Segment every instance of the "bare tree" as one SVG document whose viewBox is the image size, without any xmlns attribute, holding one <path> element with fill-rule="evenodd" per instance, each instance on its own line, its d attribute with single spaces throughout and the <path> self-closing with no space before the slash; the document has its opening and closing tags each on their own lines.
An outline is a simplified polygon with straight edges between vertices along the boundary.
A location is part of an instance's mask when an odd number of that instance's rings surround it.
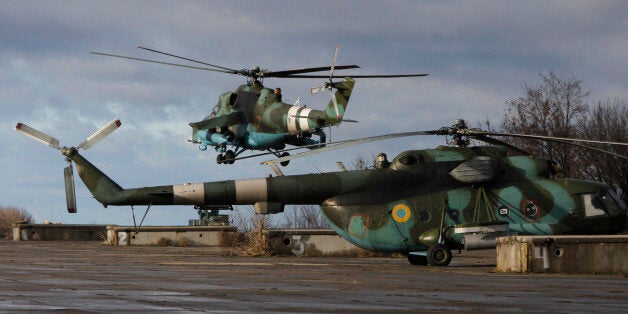
<svg viewBox="0 0 628 314">
<path fill-rule="evenodd" d="M 618 99 L 614 101 L 606 100 L 604 103 L 600 101 L 591 111 L 590 115 L 583 117 L 580 121 L 580 128 L 585 138 L 590 139 L 628 143 L 628 107 L 625 102 Z M 592 151 L 586 151 L 583 155 L 583 164 L 578 167 L 587 179 L 605 182 L 620 188 L 624 201 L 628 201 L 628 160 Z M 597 148 L 613 152 L 624 156 L 628 155 L 628 149 L 624 146 L 602 145 Z"/>
<path fill-rule="evenodd" d="M 302 205 L 296 207 L 290 212 L 285 214 L 286 223 L 285 224 L 286 228 L 307 229 L 326 229 L 330 227 L 327 221 L 320 210 L 319 206 L 311 205 Z"/>
<path fill-rule="evenodd" d="M 590 93 L 582 90 L 582 81 L 573 77 L 569 78 L 561 78 L 551 71 L 546 75 L 540 74 L 542 82 L 539 86 L 524 83 L 524 96 L 506 102 L 507 107 L 502 120 L 501 129 L 506 132 L 562 137 L 577 137 L 581 135 L 577 122 L 585 116 L 588 110 L 586 99 Z M 563 172 L 566 176 L 575 177 L 582 177 L 577 166 L 579 153 L 577 149 L 572 146 L 564 144 L 523 139 L 513 139 L 508 141 L 540 158 L 553 159 L 559 161 L 563 168 Z"/>
</svg>

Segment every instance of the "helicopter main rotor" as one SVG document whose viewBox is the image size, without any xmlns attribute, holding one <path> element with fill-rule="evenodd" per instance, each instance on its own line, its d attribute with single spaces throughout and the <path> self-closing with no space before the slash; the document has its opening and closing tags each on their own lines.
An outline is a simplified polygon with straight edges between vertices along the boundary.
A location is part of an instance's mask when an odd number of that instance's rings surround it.
<svg viewBox="0 0 628 314">
<path fill-rule="evenodd" d="M 463 119 L 457 119 L 451 127 L 442 127 L 436 130 L 419 131 L 396 133 L 327 143 L 325 147 L 316 148 L 317 145 L 311 145 L 312 150 L 288 156 L 262 162 L 262 164 L 271 165 L 329 151 L 353 146 L 376 141 L 403 137 L 425 135 L 438 135 L 453 136 L 447 143 L 456 147 L 468 147 L 470 143 L 470 139 L 474 139 L 495 145 L 503 146 L 524 155 L 529 155 L 531 154 L 515 146 L 489 136 L 514 137 L 541 140 L 560 143 L 579 147 L 596 151 L 624 159 L 628 160 L 628 156 L 621 155 L 616 153 L 594 147 L 581 144 L 579 143 L 602 144 L 611 145 L 628 146 L 628 143 L 557 137 L 534 135 L 484 131 L 480 129 L 469 129 Z M 264 155 L 259 154 L 246 157 L 254 157 Z M 299 148 L 311 148 L 306 145 Z"/>
<path fill-rule="evenodd" d="M 185 57 L 180 56 L 149 48 L 139 46 L 138 48 L 148 51 L 180 59 L 206 66 L 206 67 L 195 66 L 161 61 L 99 52 L 90 52 L 93 54 L 132 60 L 194 69 L 238 75 L 244 76 L 249 78 L 249 83 L 257 84 L 261 85 L 263 78 L 329 78 L 329 75 L 304 75 L 304 73 L 308 73 L 326 71 L 342 70 L 360 68 L 358 65 L 336 65 L 328 66 L 303 68 L 286 70 L 272 71 L 255 66 L 251 69 L 235 69 L 212 64 Z M 407 77 L 415 77 L 426 76 L 429 74 L 389 74 L 385 75 L 351 75 L 352 78 L 384 78 Z"/>
</svg>

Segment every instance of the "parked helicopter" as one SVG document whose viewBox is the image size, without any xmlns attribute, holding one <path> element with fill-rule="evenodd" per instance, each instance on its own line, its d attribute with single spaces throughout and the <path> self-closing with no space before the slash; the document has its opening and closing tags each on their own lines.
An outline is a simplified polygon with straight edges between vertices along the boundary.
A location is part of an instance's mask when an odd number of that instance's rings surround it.
<svg viewBox="0 0 628 314">
<path fill-rule="evenodd" d="M 190 183 L 124 189 L 78 153 L 78 149 L 90 147 L 120 125 L 116 118 L 77 147 L 60 147 L 57 139 L 20 123 L 15 129 L 38 141 L 60 150 L 70 164 L 65 171 L 66 193 L 69 212 L 76 212 L 72 167 L 74 161 L 81 179 L 95 198 L 105 206 L 146 205 L 178 205 L 193 205 L 197 208 L 226 208 L 232 205 L 253 205 L 258 214 L 272 214 L 282 212 L 286 204 L 318 204 L 334 230 L 348 241 L 367 250 L 404 253 L 412 264 L 447 266 L 452 258 L 452 250 L 464 248 L 470 250 L 494 247 L 496 237 L 511 234 L 574 234 L 615 233 L 624 230 L 627 207 L 612 189 L 604 183 L 573 179 L 559 179 L 555 177 L 558 166 L 551 161 L 528 156 L 507 156 L 506 147 L 513 147 L 488 135 L 527 137 L 525 135 L 488 132 L 468 128 L 460 120 L 452 126 L 435 130 L 400 133 L 396 136 L 433 135 L 451 135 L 454 146 L 440 146 L 434 149 L 412 150 L 402 152 L 390 162 L 383 153 L 379 155 L 374 169 L 198 183 Z M 350 144 L 396 137 L 392 134 L 340 143 L 344 148 Z M 501 146 L 468 147 L 470 138 Z M 564 142 L 571 139 L 548 138 L 547 140 Z M 604 143 L 611 144 L 628 145 L 624 143 Z"/>
<path fill-rule="evenodd" d="M 357 122 L 343 118 L 350 97 L 355 84 L 354 78 L 381 78 L 426 76 L 428 74 L 356 75 L 346 77 L 341 81 L 334 82 L 334 70 L 360 68 L 356 65 L 336 65 L 339 46 L 336 47 L 331 67 L 321 67 L 276 71 L 263 70 L 258 67 L 248 70 L 237 70 L 207 63 L 143 47 L 137 48 L 201 64 L 212 68 L 191 66 L 124 56 L 93 52 L 95 54 L 128 59 L 245 76 L 247 77 L 247 83 L 232 91 L 221 94 L 217 104 L 203 120 L 189 124 L 193 129 L 191 142 L 199 144 L 200 150 L 205 150 L 212 145 L 218 153 L 217 164 L 233 164 L 238 156 L 245 151 L 250 150 L 270 151 L 278 157 L 287 156 L 288 152 L 278 153 L 288 145 L 300 147 L 305 146 L 311 149 L 321 147 L 326 141 L 327 137 L 323 128 L 336 125 L 344 121 Z M 281 88 L 270 89 L 263 86 L 263 79 L 268 77 L 283 78 L 329 78 L 322 86 L 311 88 L 312 95 L 327 89 L 331 92 L 331 100 L 323 111 L 300 106 L 297 102 L 293 105 L 282 102 Z M 330 71 L 329 75 L 304 75 L 304 73 Z M 285 161 L 281 165 L 286 166 L 289 161 Z M 319 139 L 311 139 L 313 134 Z M 227 148 L 232 146 L 234 150 Z"/>
</svg>

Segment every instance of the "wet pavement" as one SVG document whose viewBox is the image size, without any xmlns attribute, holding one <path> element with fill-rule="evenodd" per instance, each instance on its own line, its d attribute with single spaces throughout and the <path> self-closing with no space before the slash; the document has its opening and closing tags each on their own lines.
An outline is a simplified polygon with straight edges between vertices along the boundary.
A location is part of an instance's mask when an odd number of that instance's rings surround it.
<svg viewBox="0 0 628 314">
<path fill-rule="evenodd" d="M 122 247 L 104 246 L 97 242 L 24 242 L 0 241 L 0 312 L 129 312 L 133 311 L 158 312 L 330 312 L 366 313 L 375 312 L 480 312 L 628 313 L 628 278 L 624 275 L 559 275 L 494 273 L 496 251 L 464 252 L 460 255 L 455 254 L 452 264 L 446 267 L 412 266 L 403 258 L 228 257 L 220 248 L 194 247 Z"/>
</svg>

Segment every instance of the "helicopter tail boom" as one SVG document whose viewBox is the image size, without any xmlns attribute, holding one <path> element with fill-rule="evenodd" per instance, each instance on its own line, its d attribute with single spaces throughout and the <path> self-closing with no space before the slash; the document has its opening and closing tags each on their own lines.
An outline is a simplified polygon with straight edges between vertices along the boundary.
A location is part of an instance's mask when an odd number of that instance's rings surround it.
<svg viewBox="0 0 628 314">
<path fill-rule="evenodd" d="M 359 176 L 342 173 L 330 173 L 318 174 L 316 182 L 306 182 L 309 175 L 283 176 L 263 178 L 168 185 L 124 189 L 86 159 L 74 148 L 63 149 L 63 154 L 75 164 L 80 178 L 96 200 L 105 206 L 146 205 L 195 205 L 199 206 L 218 205 L 253 205 L 257 212 L 261 214 L 271 214 L 282 212 L 284 204 L 307 205 L 318 205 L 337 194 L 347 193 L 356 186 L 362 184 L 363 178 L 370 178 L 371 171 L 362 172 Z M 381 181 L 375 177 L 373 181 Z"/>
</svg>

